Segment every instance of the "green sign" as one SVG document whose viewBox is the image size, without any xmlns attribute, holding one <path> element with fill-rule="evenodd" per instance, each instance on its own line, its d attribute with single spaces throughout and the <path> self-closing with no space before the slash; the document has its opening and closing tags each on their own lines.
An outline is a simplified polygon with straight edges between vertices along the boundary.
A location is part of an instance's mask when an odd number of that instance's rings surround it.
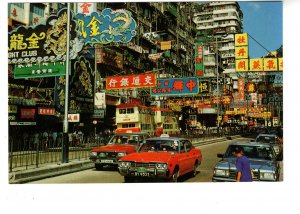
<svg viewBox="0 0 300 214">
<path fill-rule="evenodd" d="M 200 42 L 196 43 L 195 52 L 195 64 L 196 72 L 196 76 L 203 76 L 203 47 L 202 43 L 198 43 Z"/>
<path fill-rule="evenodd" d="M 14 77 L 15 79 L 28 78 L 32 78 L 57 76 L 61 76 L 66 74 L 66 67 L 65 62 L 43 62 L 39 64 L 21 64 L 15 65 L 14 73 Z"/>
</svg>

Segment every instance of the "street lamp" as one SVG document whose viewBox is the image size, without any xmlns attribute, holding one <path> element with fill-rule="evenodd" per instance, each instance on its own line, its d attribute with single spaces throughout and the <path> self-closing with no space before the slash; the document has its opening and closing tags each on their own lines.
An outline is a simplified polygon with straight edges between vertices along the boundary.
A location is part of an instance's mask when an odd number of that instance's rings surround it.
<svg viewBox="0 0 300 214">
<path fill-rule="evenodd" d="M 96 130 L 97 120 L 93 120 L 94 128 L 94 143 L 96 143 Z"/>
</svg>

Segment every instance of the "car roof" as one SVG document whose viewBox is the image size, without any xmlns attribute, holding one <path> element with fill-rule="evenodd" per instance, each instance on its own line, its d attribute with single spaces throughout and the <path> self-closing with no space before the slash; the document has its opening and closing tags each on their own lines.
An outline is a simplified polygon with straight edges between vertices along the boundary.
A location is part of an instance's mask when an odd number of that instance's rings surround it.
<svg viewBox="0 0 300 214">
<path fill-rule="evenodd" d="M 268 147 L 271 145 L 267 144 L 258 142 L 235 142 L 229 145 L 244 146 L 250 146 L 248 145 L 253 146 L 264 146 Z"/>
<path fill-rule="evenodd" d="M 114 136 L 125 136 L 138 135 L 150 135 L 147 133 L 117 133 L 119 134 L 114 134 Z"/>
<path fill-rule="evenodd" d="M 260 134 L 256 137 L 262 136 L 273 137 L 278 136 L 275 134 Z"/>
</svg>

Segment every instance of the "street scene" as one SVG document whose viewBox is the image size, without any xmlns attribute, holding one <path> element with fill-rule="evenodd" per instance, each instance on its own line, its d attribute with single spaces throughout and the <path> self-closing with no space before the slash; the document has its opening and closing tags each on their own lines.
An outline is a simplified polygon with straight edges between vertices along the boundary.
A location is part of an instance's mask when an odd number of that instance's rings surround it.
<svg viewBox="0 0 300 214">
<path fill-rule="evenodd" d="M 283 103 L 283 51 L 282 28 L 282 2 L 268 2 L 201 1 L 197 2 L 152 2 L 8 3 L 8 184 L 123 183 L 214 182 L 284 182 Z"/>
</svg>

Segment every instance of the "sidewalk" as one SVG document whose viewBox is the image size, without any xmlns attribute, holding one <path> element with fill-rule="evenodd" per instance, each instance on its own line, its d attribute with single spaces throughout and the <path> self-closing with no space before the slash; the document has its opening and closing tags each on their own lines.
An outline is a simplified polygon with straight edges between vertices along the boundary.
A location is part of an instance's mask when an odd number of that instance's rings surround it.
<svg viewBox="0 0 300 214">
<path fill-rule="evenodd" d="M 25 183 L 46 178 L 51 177 L 57 176 L 69 173 L 90 169 L 94 167 L 94 163 L 89 160 L 83 160 L 79 161 L 77 160 L 73 160 L 68 163 L 52 163 L 39 165 L 41 166 L 37 168 L 26 169 L 25 167 L 21 167 L 16 171 L 9 173 L 9 184 L 18 184 Z M 229 139 L 226 137 L 219 137 L 221 138 L 216 138 L 205 140 L 200 141 L 196 138 L 190 140 L 194 146 L 206 145 L 208 144 L 220 142 Z M 231 139 L 235 139 L 241 137 L 239 134 L 234 136 L 230 136 Z"/>
</svg>

